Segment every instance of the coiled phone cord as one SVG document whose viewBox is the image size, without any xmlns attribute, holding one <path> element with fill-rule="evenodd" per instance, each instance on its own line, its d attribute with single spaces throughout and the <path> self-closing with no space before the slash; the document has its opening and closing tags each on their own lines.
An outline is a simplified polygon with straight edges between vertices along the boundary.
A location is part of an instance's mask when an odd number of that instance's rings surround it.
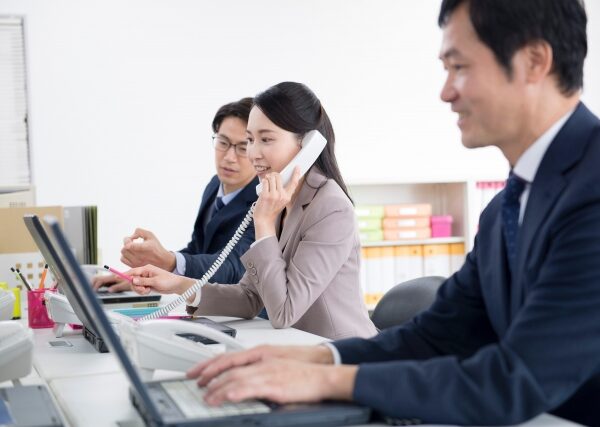
<svg viewBox="0 0 600 427">
<path fill-rule="evenodd" d="M 158 310 L 152 313 L 142 317 L 138 320 L 145 320 L 156 319 L 160 317 L 168 315 L 168 313 L 180 305 L 186 302 L 187 299 L 193 295 L 204 285 L 209 281 L 212 276 L 216 273 L 230 253 L 234 248 L 241 238 L 243 234 L 252 221 L 256 202 L 254 202 L 241 223 L 232 237 L 225 247 L 221 252 L 216 260 L 200 279 L 196 280 L 196 283 L 175 300 Z"/>
</svg>

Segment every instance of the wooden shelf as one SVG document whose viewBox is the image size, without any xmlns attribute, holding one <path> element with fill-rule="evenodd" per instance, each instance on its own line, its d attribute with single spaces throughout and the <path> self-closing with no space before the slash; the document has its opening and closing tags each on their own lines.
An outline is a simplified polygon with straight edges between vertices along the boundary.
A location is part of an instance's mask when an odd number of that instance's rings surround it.
<svg viewBox="0 0 600 427">
<path fill-rule="evenodd" d="M 361 245 L 363 247 L 374 247 L 395 246 L 418 245 L 443 244 L 460 243 L 464 243 L 465 239 L 462 237 L 447 237 L 443 238 L 413 239 L 390 241 L 362 242 Z"/>
</svg>

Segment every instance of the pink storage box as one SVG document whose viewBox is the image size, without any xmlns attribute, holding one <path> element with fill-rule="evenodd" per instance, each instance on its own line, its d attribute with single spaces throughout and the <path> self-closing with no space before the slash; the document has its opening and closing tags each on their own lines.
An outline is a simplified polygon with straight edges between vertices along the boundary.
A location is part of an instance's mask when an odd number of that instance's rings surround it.
<svg viewBox="0 0 600 427">
<path fill-rule="evenodd" d="M 431 237 L 448 237 L 452 236 L 452 225 L 453 219 L 451 215 L 445 215 L 441 216 L 431 216 Z"/>
</svg>

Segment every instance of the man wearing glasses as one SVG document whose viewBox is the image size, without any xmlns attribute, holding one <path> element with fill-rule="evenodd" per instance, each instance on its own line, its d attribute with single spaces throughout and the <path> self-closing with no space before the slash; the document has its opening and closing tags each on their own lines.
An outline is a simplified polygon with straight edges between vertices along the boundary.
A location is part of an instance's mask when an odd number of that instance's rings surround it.
<svg viewBox="0 0 600 427">
<path fill-rule="evenodd" d="M 151 231 L 137 228 L 133 234 L 124 239 L 121 261 L 132 268 L 149 264 L 193 278 L 200 278 L 217 258 L 220 252 L 231 238 L 252 204 L 257 198 L 255 188 L 258 183 L 255 170 L 246 154 L 246 129 L 248 117 L 252 104 L 252 98 L 245 98 L 225 105 L 217 111 L 212 123 L 214 134 L 212 138 L 215 155 L 215 162 L 217 173 L 206 186 L 190 242 L 185 248 L 177 252 L 166 250 Z M 220 283 L 237 283 L 243 275 L 245 270 L 239 258 L 249 247 L 254 240 L 254 227 L 250 225 L 232 252 L 211 280 Z M 94 280 L 94 287 L 110 286 L 109 291 L 129 290 L 130 284 L 112 276 L 101 276 Z M 144 241 L 133 241 L 140 238 Z"/>
</svg>

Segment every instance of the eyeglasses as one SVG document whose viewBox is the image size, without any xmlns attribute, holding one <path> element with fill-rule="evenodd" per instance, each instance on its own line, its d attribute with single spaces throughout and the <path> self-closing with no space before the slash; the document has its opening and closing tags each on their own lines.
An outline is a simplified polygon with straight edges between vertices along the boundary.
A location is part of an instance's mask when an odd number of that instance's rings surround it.
<svg viewBox="0 0 600 427">
<path fill-rule="evenodd" d="M 233 144 L 223 137 L 219 135 L 213 135 L 212 138 L 213 143 L 213 147 L 217 150 L 223 152 L 227 152 L 232 146 L 237 156 L 242 157 L 247 157 L 247 142 L 241 142 L 237 144 Z"/>
</svg>

